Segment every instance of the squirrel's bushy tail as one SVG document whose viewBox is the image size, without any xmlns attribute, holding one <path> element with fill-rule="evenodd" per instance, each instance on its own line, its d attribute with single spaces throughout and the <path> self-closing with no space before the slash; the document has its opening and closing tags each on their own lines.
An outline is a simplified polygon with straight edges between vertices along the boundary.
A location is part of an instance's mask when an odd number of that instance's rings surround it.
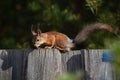
<svg viewBox="0 0 120 80">
<path fill-rule="evenodd" d="M 105 23 L 100 22 L 96 22 L 87 26 L 79 33 L 78 34 L 73 41 L 74 44 L 79 44 L 85 41 L 90 35 L 95 33 L 96 32 L 100 30 L 106 30 L 116 35 L 117 35 L 117 33 L 118 29 L 115 29 L 113 28 L 109 25 Z"/>
</svg>

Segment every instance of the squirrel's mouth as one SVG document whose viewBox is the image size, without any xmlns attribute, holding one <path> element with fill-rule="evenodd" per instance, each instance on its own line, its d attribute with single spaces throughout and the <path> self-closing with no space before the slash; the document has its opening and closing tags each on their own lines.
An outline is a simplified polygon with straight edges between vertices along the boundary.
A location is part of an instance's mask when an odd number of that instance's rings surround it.
<svg viewBox="0 0 120 80">
<path fill-rule="evenodd" d="M 37 49 L 40 45 L 39 43 L 34 43 L 34 45 Z"/>
</svg>

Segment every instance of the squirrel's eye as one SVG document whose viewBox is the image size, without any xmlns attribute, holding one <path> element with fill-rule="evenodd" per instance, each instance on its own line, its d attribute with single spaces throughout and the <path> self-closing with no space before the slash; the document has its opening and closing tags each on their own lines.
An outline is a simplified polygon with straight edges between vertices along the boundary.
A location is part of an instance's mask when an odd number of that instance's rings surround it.
<svg viewBox="0 0 120 80">
<path fill-rule="evenodd" d="M 35 40 L 38 41 L 39 41 L 39 39 Z"/>
</svg>

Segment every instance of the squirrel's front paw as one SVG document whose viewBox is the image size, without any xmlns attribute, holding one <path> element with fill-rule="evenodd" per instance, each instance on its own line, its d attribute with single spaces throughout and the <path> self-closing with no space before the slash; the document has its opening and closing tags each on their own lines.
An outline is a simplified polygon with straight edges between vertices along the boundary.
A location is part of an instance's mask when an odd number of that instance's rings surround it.
<svg viewBox="0 0 120 80">
<path fill-rule="evenodd" d="M 53 47 L 46 46 L 45 48 L 51 49 Z"/>
</svg>

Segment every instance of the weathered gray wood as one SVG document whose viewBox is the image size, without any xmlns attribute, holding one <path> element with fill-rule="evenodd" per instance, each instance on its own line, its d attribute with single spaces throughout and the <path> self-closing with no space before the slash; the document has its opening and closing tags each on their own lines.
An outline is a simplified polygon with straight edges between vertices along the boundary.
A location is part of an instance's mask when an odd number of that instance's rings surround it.
<svg viewBox="0 0 120 80">
<path fill-rule="evenodd" d="M 32 50 L 0 50 L 0 80 L 24 80 L 25 76 L 25 68 L 26 64 L 25 66 L 26 62 L 23 60 L 27 59 L 25 58 L 26 56 L 24 55 L 26 55 Z"/>
<path fill-rule="evenodd" d="M 61 74 L 62 69 L 61 68 L 61 55 L 58 50 L 54 49 L 45 49 L 47 50 L 43 49 L 37 49 L 39 50 L 35 50 L 29 54 L 28 61 L 27 77 L 27 80 L 56 80 L 57 76 Z"/>
<path fill-rule="evenodd" d="M 112 71 L 113 73 L 112 69 L 113 71 L 112 66 L 110 62 L 102 62 L 102 53 L 107 50 L 84 50 L 85 68 L 86 76 L 86 80 L 114 80 L 113 74 Z"/>
<path fill-rule="evenodd" d="M 110 62 L 102 62 L 102 53 L 107 50 L 80 50 L 72 51 L 64 53 L 60 53 L 58 50 L 54 49 L 36 49 L 32 50 L 28 49 L 26 50 L 0 50 L 0 80 L 56 80 L 58 76 L 62 74 L 63 73 L 69 72 L 72 73 L 82 70 L 86 73 L 85 74 L 83 77 L 83 80 L 115 80 L 113 76 L 112 66 Z"/>
<path fill-rule="evenodd" d="M 9 65 L 11 65 L 9 59 L 10 61 L 10 56 L 8 56 L 9 52 L 5 50 L 0 50 L 0 80 L 12 80 L 12 67 Z"/>
<path fill-rule="evenodd" d="M 74 73 L 72 72 L 77 72 L 84 69 L 84 59 L 82 58 L 84 58 L 82 53 L 83 52 L 79 50 L 77 51 L 72 51 L 60 54 L 62 55 L 62 68 L 63 72 L 69 72 Z"/>
</svg>

